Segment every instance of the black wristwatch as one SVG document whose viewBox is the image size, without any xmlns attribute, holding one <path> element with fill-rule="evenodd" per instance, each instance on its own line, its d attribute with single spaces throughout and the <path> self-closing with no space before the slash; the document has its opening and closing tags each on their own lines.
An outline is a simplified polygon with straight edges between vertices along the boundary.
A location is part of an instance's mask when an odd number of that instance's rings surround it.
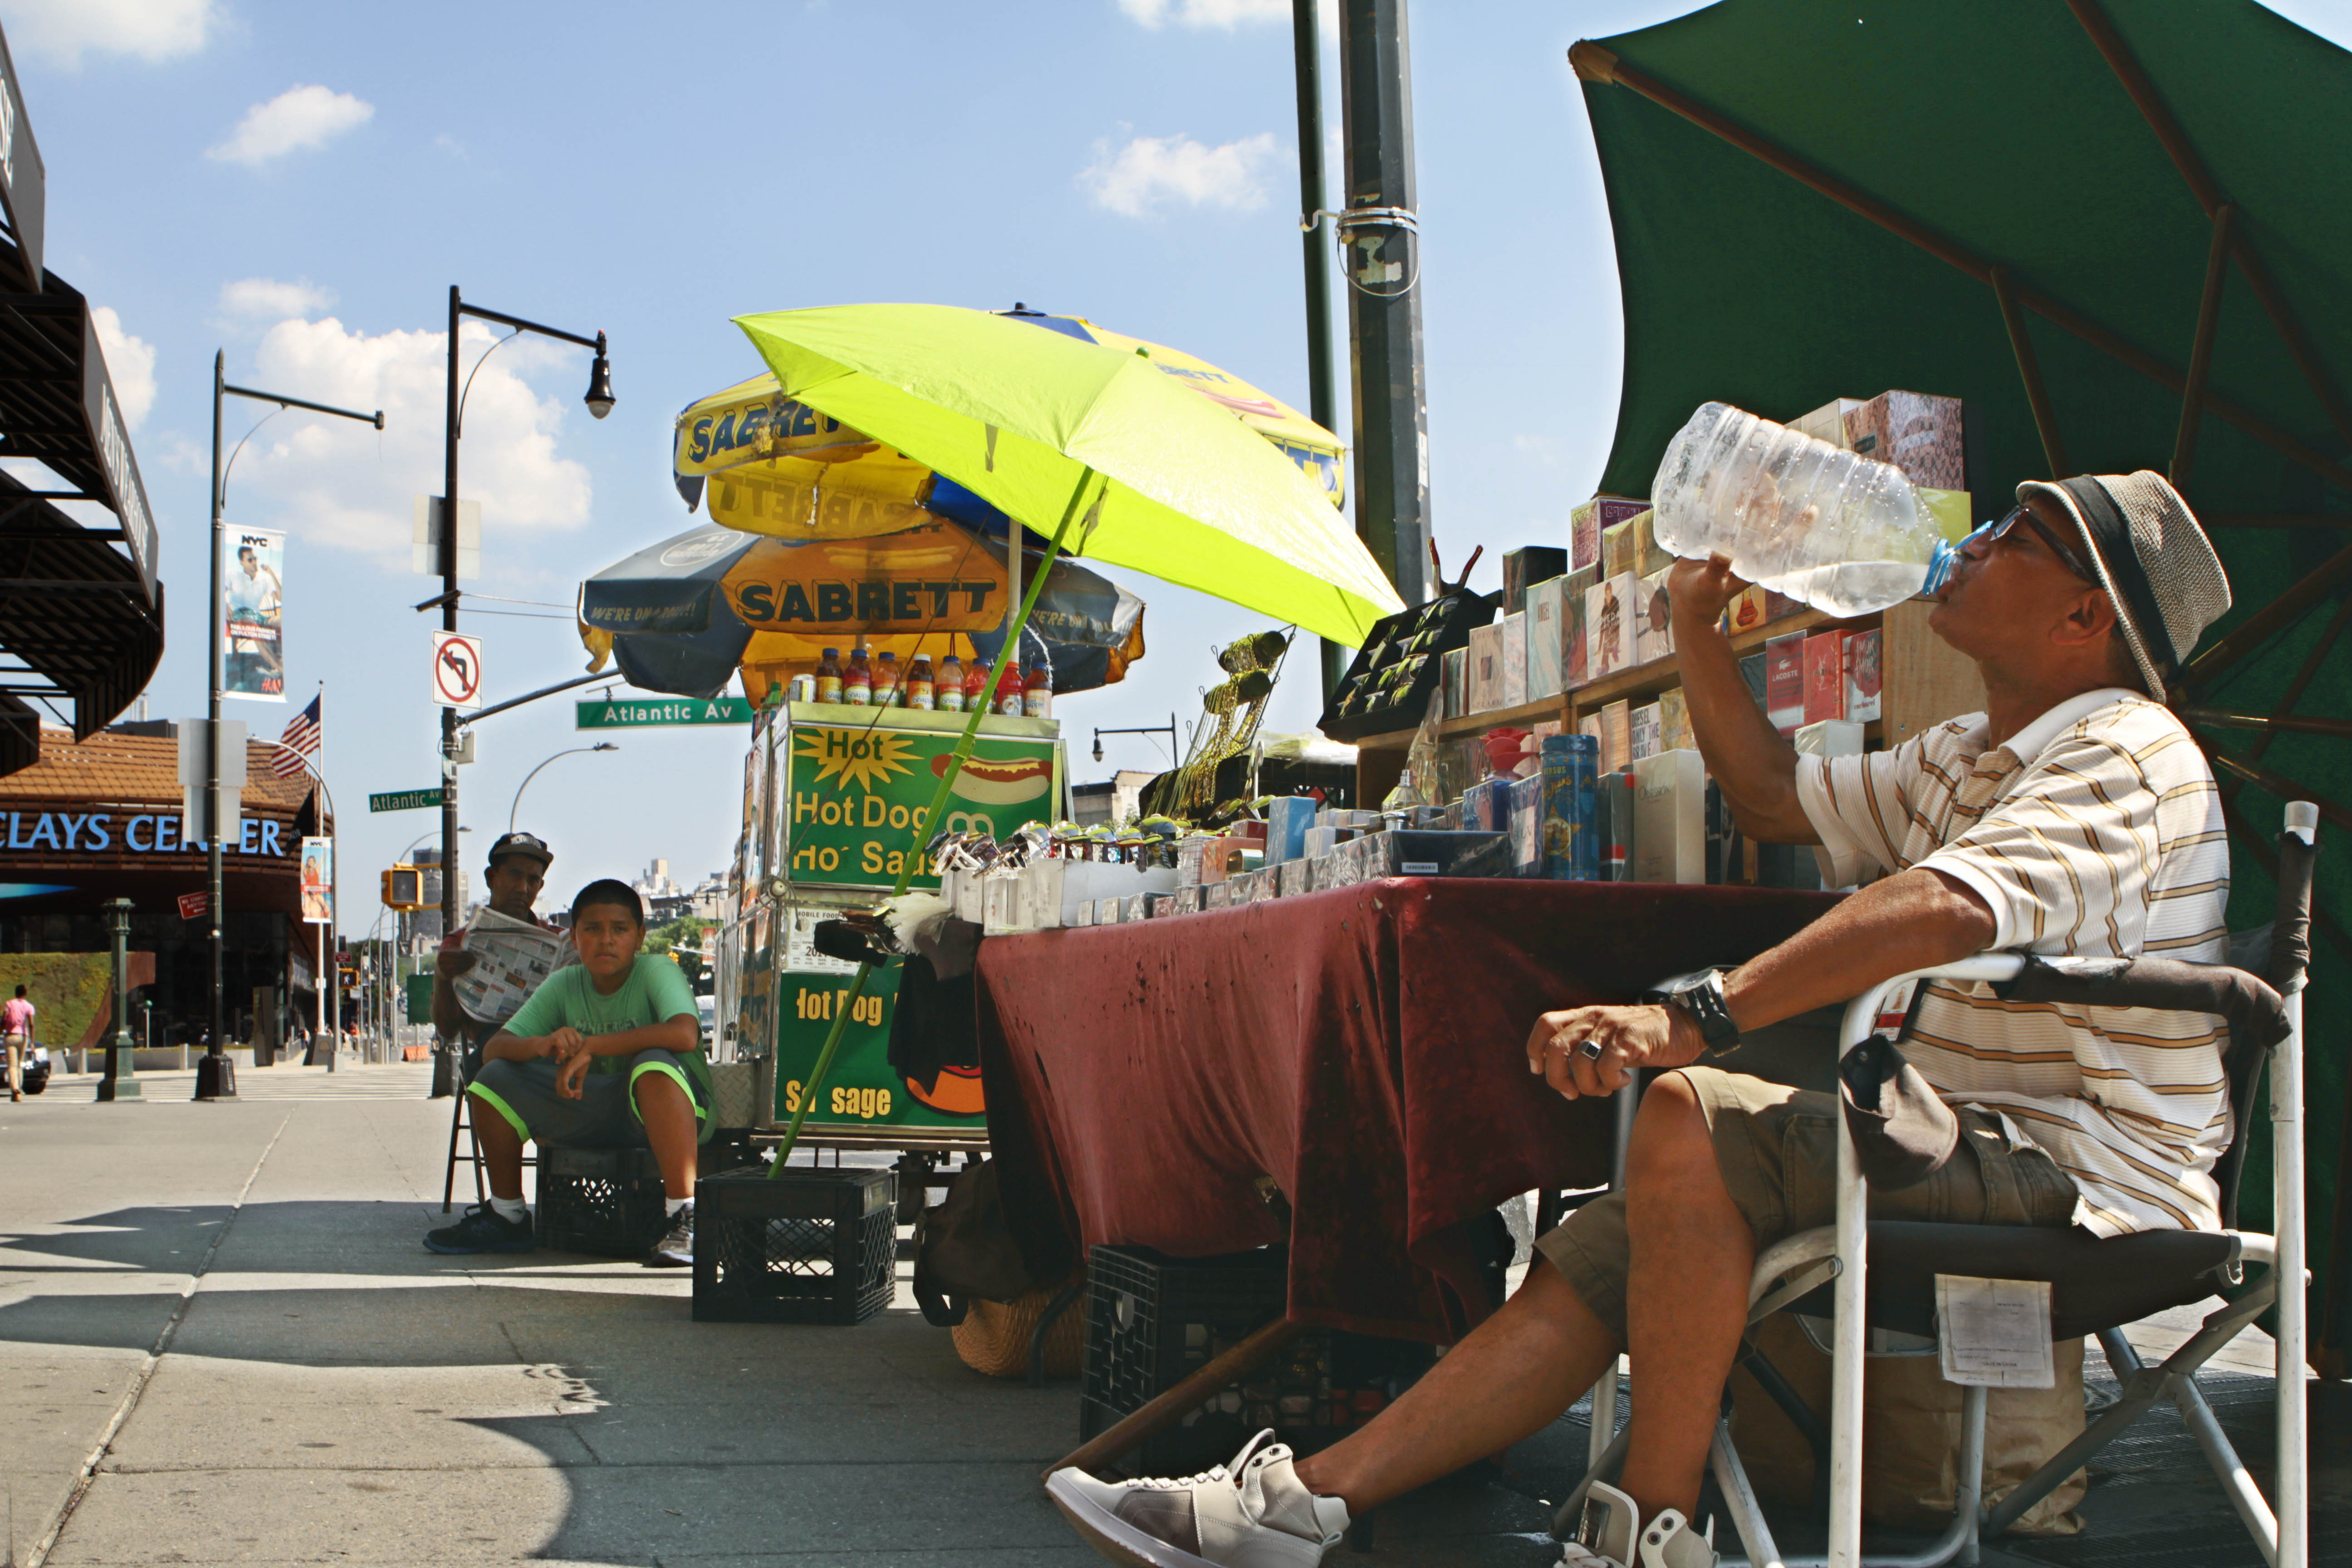
<svg viewBox="0 0 2352 1568">
<path fill-rule="evenodd" d="M 1670 1005 L 1683 1011 L 1697 1024 L 1707 1053 L 1719 1055 L 1736 1049 L 1741 1041 L 1740 1030 L 1730 1014 L 1723 988 L 1723 970 L 1710 968 L 1670 977 L 1643 993 L 1639 999 L 1643 1004 Z"/>
</svg>

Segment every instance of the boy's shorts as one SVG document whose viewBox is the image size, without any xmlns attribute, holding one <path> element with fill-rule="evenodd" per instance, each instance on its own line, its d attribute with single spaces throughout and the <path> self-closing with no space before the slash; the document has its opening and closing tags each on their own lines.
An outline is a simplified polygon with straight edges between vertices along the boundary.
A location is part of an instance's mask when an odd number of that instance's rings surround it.
<svg viewBox="0 0 2352 1568">
<path fill-rule="evenodd" d="M 634 1086 L 644 1074 L 657 1073 L 670 1077 L 683 1088 L 695 1110 L 698 1131 L 707 1132 L 711 1125 L 708 1100 L 675 1053 L 656 1047 L 635 1054 L 622 1072 L 589 1072 L 583 1080 L 581 1099 L 565 1099 L 555 1089 L 559 1068 L 552 1057 L 521 1060 L 502 1058 L 487 1061 L 466 1092 L 501 1115 L 527 1142 L 579 1148 L 644 1148 L 649 1143 L 634 1100 Z"/>
<path fill-rule="evenodd" d="M 1693 1088 L 1710 1130 L 1717 1160 L 1729 1194 L 1750 1226 L 1758 1253 L 1786 1237 L 1834 1223 L 1838 1100 L 1832 1094 L 1791 1089 L 1745 1075 L 1694 1066 L 1679 1069 Z M 2040 1149 L 2008 1138 L 1997 1116 L 1984 1110 L 1957 1106 L 1961 1146 L 1940 1170 L 1916 1186 L 1870 1193 L 1871 1217 L 1962 1224 L 2063 1226 L 2071 1224 L 2077 1195 L 2073 1180 Z M 1588 1203 L 1535 1244 L 1622 1345 L 1627 1342 L 1625 1295 L 1629 1251 L 1624 1195 L 1614 1192 Z"/>
</svg>

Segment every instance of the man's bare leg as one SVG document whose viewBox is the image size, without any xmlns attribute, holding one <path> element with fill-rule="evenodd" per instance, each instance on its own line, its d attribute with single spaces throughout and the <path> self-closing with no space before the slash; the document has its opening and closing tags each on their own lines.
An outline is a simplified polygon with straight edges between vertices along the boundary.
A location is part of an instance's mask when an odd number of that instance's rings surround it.
<svg viewBox="0 0 2352 1568">
<path fill-rule="evenodd" d="M 648 1070 L 637 1078 L 633 1087 L 635 1104 L 663 1176 L 667 1198 L 675 1200 L 692 1199 L 697 1174 L 698 1132 L 693 1104 L 676 1080 L 661 1071 Z"/>
<path fill-rule="evenodd" d="M 466 1097 L 477 1150 L 482 1157 L 489 1193 L 495 1198 L 520 1202 L 522 1196 L 521 1165 L 523 1140 L 501 1112 L 470 1092 Z"/>
<path fill-rule="evenodd" d="M 1754 1256 L 1753 1235 L 1722 1181 L 1708 1127 L 1687 1079 L 1665 1072 L 1648 1085 L 1636 1121 L 1627 1165 L 1627 1220 L 1631 1247 L 1628 1310 L 1631 1360 L 1637 1384 L 1627 1460 L 1619 1484 L 1649 1519 L 1668 1507 L 1694 1514 L 1724 1385 L 1743 1329 Z"/>
<path fill-rule="evenodd" d="M 1355 1515 L 1515 1444 L 1554 1420 L 1596 1381 L 1620 1352 L 1614 1338 L 1559 1272 L 1538 1256 L 1519 1290 L 1496 1314 L 1460 1342 L 1407 1392 L 1367 1426 L 1320 1453 L 1297 1461 L 1297 1475 L 1311 1491 L 1341 1498 Z"/>
</svg>

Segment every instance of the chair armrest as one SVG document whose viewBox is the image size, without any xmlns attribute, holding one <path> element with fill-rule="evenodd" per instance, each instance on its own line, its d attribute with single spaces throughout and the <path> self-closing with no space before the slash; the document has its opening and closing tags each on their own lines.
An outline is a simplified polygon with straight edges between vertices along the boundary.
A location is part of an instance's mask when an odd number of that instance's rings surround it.
<svg viewBox="0 0 2352 1568">
<path fill-rule="evenodd" d="M 2278 992 L 2263 980 L 2249 973 L 2225 965 L 2192 963 L 2167 958 L 2106 959 L 2053 959 L 2029 954 L 2015 978 L 1993 986 L 2002 1000 L 2157 1009 L 2219 1015 L 2228 1022 L 2232 1039 L 2266 1051 L 2286 1037 L 2292 1026 Z"/>
</svg>

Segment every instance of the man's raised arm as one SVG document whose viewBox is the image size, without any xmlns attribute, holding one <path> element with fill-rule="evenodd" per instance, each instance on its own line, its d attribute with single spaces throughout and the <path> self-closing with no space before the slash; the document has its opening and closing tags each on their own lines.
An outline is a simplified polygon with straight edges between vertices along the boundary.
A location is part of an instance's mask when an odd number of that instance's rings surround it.
<svg viewBox="0 0 2352 1568">
<path fill-rule="evenodd" d="M 1693 730 L 1706 766 L 1742 832 L 1760 842 L 1817 845 L 1821 838 L 1801 806 L 1795 783 L 1796 752 L 1775 729 L 1747 687 L 1720 621 L 1725 608 L 1744 584 L 1731 574 L 1728 561 L 1718 555 L 1706 562 L 1679 560 L 1669 578 L 1674 641 Z"/>
</svg>

